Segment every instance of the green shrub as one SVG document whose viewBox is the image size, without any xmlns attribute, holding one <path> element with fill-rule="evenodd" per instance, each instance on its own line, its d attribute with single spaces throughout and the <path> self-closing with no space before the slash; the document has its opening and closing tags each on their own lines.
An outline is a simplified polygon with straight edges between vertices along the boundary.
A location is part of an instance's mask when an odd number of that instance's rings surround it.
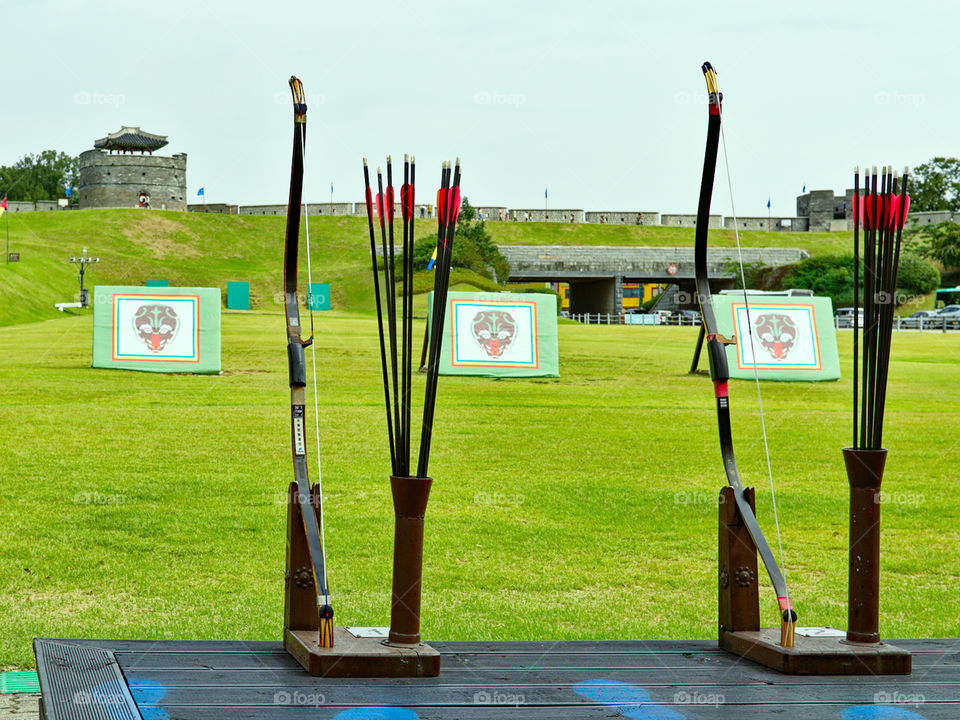
<svg viewBox="0 0 960 720">
<path fill-rule="evenodd" d="M 940 272 L 930 261 L 913 252 L 906 252 L 901 255 L 897 280 L 898 289 L 910 295 L 923 295 L 933 291 L 940 285 Z"/>
<path fill-rule="evenodd" d="M 812 290 L 816 296 L 830 296 L 835 307 L 853 306 L 853 255 L 826 255 L 812 258 L 807 258 L 790 266 L 779 283 L 780 289 L 803 288 Z"/>
<path fill-rule="evenodd" d="M 509 277 L 509 265 L 488 233 L 482 220 L 475 220 L 476 214 L 466 197 L 462 204 L 454 240 L 451 262 L 452 267 L 467 268 L 482 276 L 500 283 L 506 283 Z M 413 261 L 416 270 L 425 270 L 436 247 L 436 236 L 428 236 L 415 243 Z"/>
</svg>

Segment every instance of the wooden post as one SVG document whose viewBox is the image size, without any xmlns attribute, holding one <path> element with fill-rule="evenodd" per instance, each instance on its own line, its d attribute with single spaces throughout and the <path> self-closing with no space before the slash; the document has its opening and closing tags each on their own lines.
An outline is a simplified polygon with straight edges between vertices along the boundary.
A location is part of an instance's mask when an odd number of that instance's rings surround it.
<svg viewBox="0 0 960 720">
<path fill-rule="evenodd" d="M 848 592 L 848 620 L 847 641 L 862 643 L 876 643 L 880 642 L 879 625 L 879 587 L 881 484 L 887 450 L 871 450 L 844 448 L 843 453 L 850 486 L 849 561 Z"/>
<path fill-rule="evenodd" d="M 401 644 L 420 644 L 420 616 L 424 523 L 425 512 L 432 483 L 432 478 L 392 476 L 391 483 L 395 512 L 395 528 L 393 577 L 389 642 Z"/>
<path fill-rule="evenodd" d="M 735 502 L 734 489 L 728 486 L 722 489 L 719 496 L 719 544 L 718 563 L 719 577 L 718 614 L 720 630 L 729 632 L 744 631 L 756 631 L 760 630 L 758 570 L 757 550 Z M 744 491 L 751 508 L 755 510 L 755 494 L 752 486 Z"/>
<path fill-rule="evenodd" d="M 298 500 L 298 485 L 291 481 L 287 495 L 287 522 L 285 584 L 284 593 L 284 630 L 296 630 L 319 631 L 319 619 L 317 605 L 317 589 L 313 575 L 309 550 L 307 545 L 302 515 Z"/>
</svg>

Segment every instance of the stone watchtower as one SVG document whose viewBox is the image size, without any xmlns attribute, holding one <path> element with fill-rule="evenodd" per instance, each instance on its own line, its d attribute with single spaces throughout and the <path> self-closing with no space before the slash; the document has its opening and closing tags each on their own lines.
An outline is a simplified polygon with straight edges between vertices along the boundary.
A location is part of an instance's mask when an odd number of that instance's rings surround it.
<svg viewBox="0 0 960 720">
<path fill-rule="evenodd" d="M 178 153 L 170 157 L 154 156 L 153 152 L 167 145 L 167 138 L 142 131 L 139 127 L 124 127 L 118 131 L 96 141 L 93 149 L 81 153 L 79 160 L 78 202 L 81 209 L 96 208 L 140 207 L 173 210 L 186 210 L 186 153 Z"/>
</svg>

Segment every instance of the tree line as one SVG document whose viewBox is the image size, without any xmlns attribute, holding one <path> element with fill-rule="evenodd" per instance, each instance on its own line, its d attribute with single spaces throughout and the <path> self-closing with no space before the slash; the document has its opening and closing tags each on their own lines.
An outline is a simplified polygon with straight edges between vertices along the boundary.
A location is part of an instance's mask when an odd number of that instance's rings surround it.
<svg viewBox="0 0 960 720">
<path fill-rule="evenodd" d="M 40 200 L 55 200 L 65 196 L 65 188 L 76 186 L 79 161 L 77 157 L 53 150 L 45 150 L 37 154 L 26 154 L 10 166 L 0 166 L 0 196 L 6 196 L 9 200 L 34 202 Z"/>
</svg>

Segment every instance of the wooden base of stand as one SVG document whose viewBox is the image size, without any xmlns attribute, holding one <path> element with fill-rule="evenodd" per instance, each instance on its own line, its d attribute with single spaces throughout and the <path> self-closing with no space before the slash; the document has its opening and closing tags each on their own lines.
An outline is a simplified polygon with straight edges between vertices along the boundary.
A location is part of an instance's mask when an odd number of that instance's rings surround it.
<svg viewBox="0 0 960 720">
<path fill-rule="evenodd" d="M 719 633 L 719 647 L 785 674 L 802 675 L 910 675 L 912 668 L 912 656 L 910 652 L 882 642 L 869 644 L 851 643 L 841 637 L 807 637 L 797 634 L 793 648 L 785 648 L 780 645 L 780 628 L 763 628 L 757 631 L 726 631 L 721 629 Z"/>
<path fill-rule="evenodd" d="M 732 488 L 726 487 L 720 492 L 719 513 L 719 595 L 718 599 L 719 645 L 722 649 L 786 674 L 803 675 L 910 675 L 912 668 L 912 656 L 910 652 L 882 642 L 868 643 L 849 642 L 843 634 L 811 636 L 797 629 L 792 647 L 781 646 L 781 628 L 760 628 L 757 549 L 738 510 Z M 754 488 L 745 488 L 745 496 L 751 507 L 755 507 Z"/>
<path fill-rule="evenodd" d="M 310 675 L 318 677 L 369 678 L 436 677 L 440 673 L 440 653 L 424 643 L 408 646 L 391 645 L 380 638 L 357 638 L 342 626 L 334 629 L 334 648 L 322 648 L 318 646 L 318 635 L 316 631 L 286 630 L 284 640 L 284 647 Z"/>
</svg>

